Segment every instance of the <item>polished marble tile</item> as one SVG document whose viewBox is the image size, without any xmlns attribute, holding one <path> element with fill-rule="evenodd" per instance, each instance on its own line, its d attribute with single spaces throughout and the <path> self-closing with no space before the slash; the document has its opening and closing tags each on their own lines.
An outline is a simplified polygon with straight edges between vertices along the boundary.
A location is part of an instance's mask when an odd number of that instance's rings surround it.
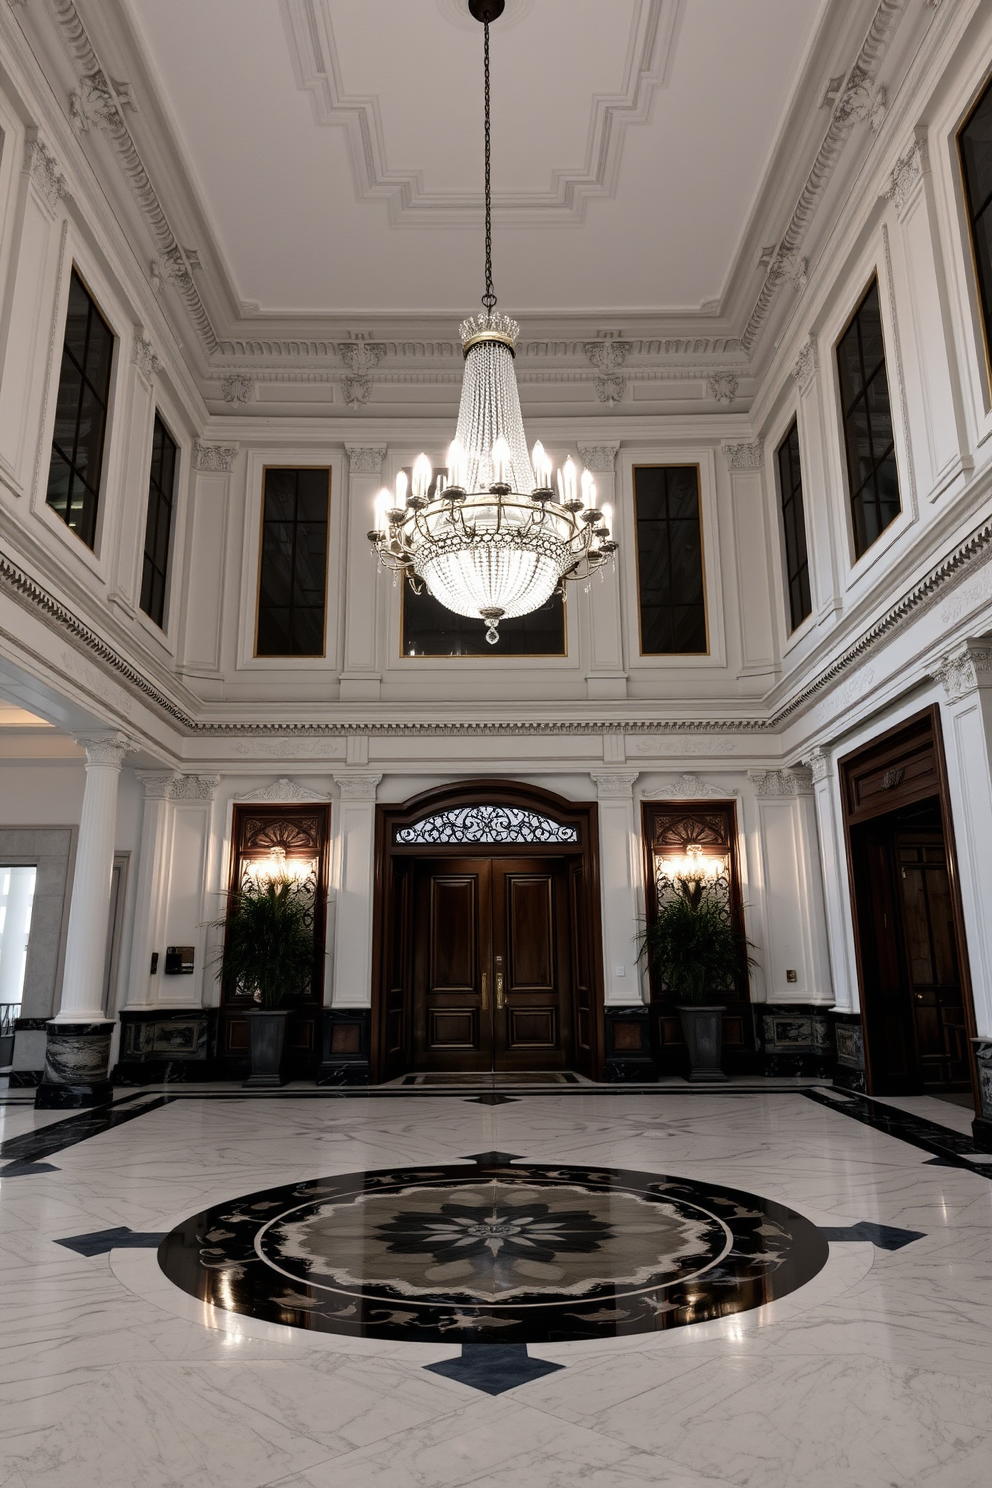
<svg viewBox="0 0 992 1488">
<path fill-rule="evenodd" d="M 466 1097 L 360 1095 L 326 1101 L 302 1092 L 269 1100 L 189 1092 L 52 1154 L 57 1171 L 0 1180 L 0 1280 L 5 1298 L 0 1343 L 0 1488 L 427 1488 L 545 1488 L 655 1484 L 673 1488 L 971 1488 L 987 1481 L 992 1439 L 992 1308 L 987 1257 L 992 1239 L 992 1180 L 966 1166 L 930 1167 L 928 1150 L 797 1093 L 607 1092 L 572 1089 L 488 1106 Z M 803 1287 L 760 1308 L 657 1334 L 528 1346 L 528 1356 L 564 1366 L 492 1396 L 424 1367 L 460 1358 L 462 1339 L 427 1344 L 323 1335 L 214 1309 L 171 1285 L 148 1248 L 80 1255 L 57 1242 L 116 1229 L 163 1234 L 201 1210 L 261 1189 L 365 1170 L 462 1162 L 485 1152 L 513 1153 L 524 1163 L 625 1168 L 743 1190 L 796 1210 L 813 1225 L 841 1230 L 868 1224 L 921 1232 L 922 1238 L 890 1252 L 862 1240 L 832 1243 L 826 1266 Z M 26 1110 L 7 1108 L 17 1137 L 53 1124 Z M 948 1106 L 946 1150 L 960 1152 L 961 1113 Z M 939 1113 L 923 1108 L 902 1113 L 940 1126 Z"/>
</svg>

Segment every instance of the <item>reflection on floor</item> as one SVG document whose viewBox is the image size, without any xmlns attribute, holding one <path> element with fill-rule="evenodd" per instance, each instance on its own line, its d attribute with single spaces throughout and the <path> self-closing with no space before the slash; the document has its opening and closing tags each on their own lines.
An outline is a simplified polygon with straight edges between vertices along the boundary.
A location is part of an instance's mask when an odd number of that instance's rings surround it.
<svg viewBox="0 0 992 1488">
<path fill-rule="evenodd" d="M 949 1104 L 918 1096 L 909 1109 L 825 1091 L 624 1091 L 577 1085 L 515 1092 L 500 1105 L 481 1104 L 478 1094 L 424 1088 L 252 1096 L 235 1089 L 122 1092 L 115 1108 L 54 1121 L 19 1102 L 0 1104 L 0 1280 L 0 1486 L 10 1488 L 543 1488 L 663 1485 L 667 1488 L 985 1488 L 992 1445 L 992 1303 L 986 1282 L 992 1226 L 992 1180 Z"/>
</svg>

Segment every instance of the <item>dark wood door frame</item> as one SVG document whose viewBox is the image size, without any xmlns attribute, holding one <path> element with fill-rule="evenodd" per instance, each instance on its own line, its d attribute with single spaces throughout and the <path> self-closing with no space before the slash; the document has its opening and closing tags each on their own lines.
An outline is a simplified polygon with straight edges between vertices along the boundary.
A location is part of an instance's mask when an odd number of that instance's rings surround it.
<svg viewBox="0 0 992 1488">
<path fill-rule="evenodd" d="M 574 802 L 536 786 L 498 779 L 481 779 L 428 790 L 398 805 L 380 804 L 376 810 L 373 940 L 372 1081 L 390 1080 L 411 1067 L 412 949 L 403 931 L 394 934 L 394 927 L 408 923 L 413 864 L 418 857 L 552 857 L 566 860 L 569 887 L 576 1068 L 597 1080 L 602 1076 L 604 991 L 598 832 L 598 809 L 595 802 Z M 398 832 L 437 812 L 481 804 L 523 808 L 575 829 L 576 842 L 406 845 L 395 841 Z"/>
<path fill-rule="evenodd" d="M 856 751 L 838 759 L 859 992 L 867 1091 L 873 1091 L 872 1057 L 866 1008 L 869 963 L 868 932 L 859 904 L 856 828 L 932 797 L 938 800 L 947 861 L 955 940 L 969 1044 L 969 1065 L 976 1111 L 980 1113 L 977 1070 L 974 1057 L 975 1017 L 955 841 L 939 707 L 935 704 L 879 735 Z"/>
</svg>

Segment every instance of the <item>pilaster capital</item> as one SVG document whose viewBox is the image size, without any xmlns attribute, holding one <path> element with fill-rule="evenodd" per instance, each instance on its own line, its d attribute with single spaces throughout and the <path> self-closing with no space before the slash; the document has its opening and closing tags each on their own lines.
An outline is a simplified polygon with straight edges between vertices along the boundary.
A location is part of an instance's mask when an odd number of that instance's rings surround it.
<svg viewBox="0 0 992 1488">
<path fill-rule="evenodd" d="M 748 771 L 748 778 L 754 786 L 755 794 L 760 798 L 786 798 L 812 794 L 814 780 L 811 770 L 803 767 L 778 770 L 756 770 Z"/>
<path fill-rule="evenodd" d="M 791 370 L 791 374 L 798 386 L 801 393 L 806 393 L 811 386 L 816 376 L 818 368 L 818 353 L 816 339 L 811 333 L 803 343 L 799 350 L 796 360 Z"/>
<path fill-rule="evenodd" d="M 992 672 L 992 647 L 967 644 L 944 655 L 927 674 L 943 686 L 946 702 L 957 702 L 987 684 Z"/>
<path fill-rule="evenodd" d="M 176 777 L 176 773 L 172 771 L 135 771 L 136 778 L 142 783 L 146 800 L 165 800 L 170 798 L 172 787 Z"/>
<path fill-rule="evenodd" d="M 333 778 L 338 786 L 343 800 L 375 802 L 378 785 L 382 778 L 382 774 L 369 772 L 355 773 L 334 773 Z"/>
<path fill-rule="evenodd" d="M 380 475 L 387 450 L 387 446 L 361 446 L 346 444 L 345 448 L 349 458 L 349 467 L 351 475 Z"/>
<path fill-rule="evenodd" d="M 802 763 L 809 771 L 813 785 L 821 783 L 827 779 L 832 772 L 832 762 L 829 752 L 821 746 L 813 746 L 803 758 Z"/>
<path fill-rule="evenodd" d="M 232 469 L 239 450 L 239 444 L 225 445 L 206 445 L 197 440 L 193 445 L 193 469 L 199 472 L 229 473 Z"/>
<path fill-rule="evenodd" d="M 128 736 L 118 732 L 103 734 L 80 734 L 74 736 L 76 743 L 85 750 L 87 766 L 95 765 L 110 766 L 120 770 L 125 755 L 137 747 L 134 741 Z"/>
<path fill-rule="evenodd" d="M 207 801 L 212 800 L 221 779 L 220 775 L 177 774 L 173 779 L 170 794 L 172 800 L 194 800 Z"/>
<path fill-rule="evenodd" d="M 762 439 L 751 442 L 733 443 L 724 443 L 722 447 L 730 471 L 745 471 L 760 470 L 763 462 L 764 445 Z"/>
<path fill-rule="evenodd" d="M 889 176 L 883 195 L 894 202 L 897 214 L 900 218 L 915 193 L 916 188 L 930 169 L 928 140 L 926 127 L 919 126 L 914 132 L 914 140 L 905 153 L 901 155 Z"/>
<path fill-rule="evenodd" d="M 611 770 L 605 771 L 589 772 L 596 787 L 599 800 L 620 799 L 632 799 L 634 784 L 639 777 L 640 771 L 622 771 Z"/>
<path fill-rule="evenodd" d="M 580 458 L 585 466 L 591 473 L 614 475 L 616 459 L 621 444 L 617 443 L 602 443 L 594 445 L 581 445 L 577 447 Z"/>
</svg>

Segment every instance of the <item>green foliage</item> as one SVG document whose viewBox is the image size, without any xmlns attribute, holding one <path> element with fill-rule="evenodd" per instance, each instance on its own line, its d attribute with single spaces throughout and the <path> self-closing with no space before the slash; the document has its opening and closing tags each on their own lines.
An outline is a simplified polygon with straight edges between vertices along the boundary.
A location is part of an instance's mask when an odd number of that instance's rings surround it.
<svg viewBox="0 0 992 1488">
<path fill-rule="evenodd" d="M 642 934 L 638 959 L 645 957 L 668 990 L 687 1004 L 702 1005 L 731 990 L 737 977 L 756 964 L 748 952 L 751 943 L 731 925 L 723 906 L 711 899 L 689 891 L 692 886 L 680 883 L 678 892 L 660 905 L 654 918 Z"/>
<path fill-rule="evenodd" d="M 217 974 L 270 1010 L 279 1006 L 285 998 L 305 993 L 310 987 L 314 969 L 314 945 L 312 928 L 308 921 L 308 904 L 295 881 L 278 879 L 249 880 L 234 894 L 227 914 L 213 924 L 226 935 Z"/>
</svg>

